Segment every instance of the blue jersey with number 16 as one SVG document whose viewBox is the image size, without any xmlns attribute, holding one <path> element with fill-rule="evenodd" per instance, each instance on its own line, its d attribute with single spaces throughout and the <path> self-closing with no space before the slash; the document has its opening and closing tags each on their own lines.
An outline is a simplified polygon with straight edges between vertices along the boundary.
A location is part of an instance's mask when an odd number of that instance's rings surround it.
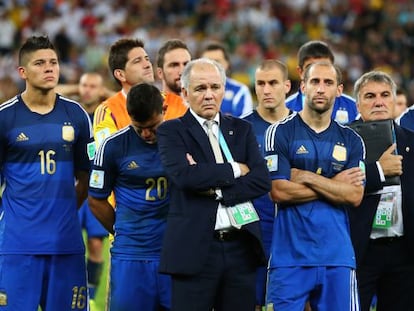
<svg viewBox="0 0 414 311">
<path fill-rule="evenodd" d="M 79 104 L 57 95 L 54 107 L 51 111 L 45 114 L 40 114 L 30 110 L 19 95 L 0 105 L 0 173 L 5 178 L 6 186 L 2 200 L 3 210 L 0 216 L 0 254 L 80 254 L 84 252 L 84 247 L 77 212 L 77 201 L 75 189 L 75 171 L 80 170 L 89 171 L 90 162 L 87 152 L 88 144 L 92 142 L 91 125 L 87 114 Z"/>
</svg>

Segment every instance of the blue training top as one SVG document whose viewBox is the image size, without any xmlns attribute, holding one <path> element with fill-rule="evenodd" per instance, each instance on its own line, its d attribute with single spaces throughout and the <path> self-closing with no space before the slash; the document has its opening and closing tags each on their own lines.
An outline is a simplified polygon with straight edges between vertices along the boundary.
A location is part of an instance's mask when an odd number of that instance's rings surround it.
<svg viewBox="0 0 414 311">
<path fill-rule="evenodd" d="M 226 80 L 224 97 L 220 108 L 222 113 L 227 115 L 231 115 L 236 117 L 240 117 L 246 115 L 252 111 L 253 107 L 253 102 L 251 94 L 249 88 L 245 85 L 231 78 L 227 78 Z"/>
<path fill-rule="evenodd" d="M 268 193 L 262 196 L 253 200 L 253 203 L 258 214 L 260 219 L 262 238 L 267 258 L 269 258 L 270 254 L 270 248 L 272 239 L 273 225 L 275 214 L 275 203 L 271 201 Z M 256 136 L 259 148 L 261 153 L 264 154 L 263 142 L 264 140 L 264 135 L 267 129 L 271 124 L 263 119 L 255 109 L 253 112 L 243 118 L 251 123 Z"/>
</svg>

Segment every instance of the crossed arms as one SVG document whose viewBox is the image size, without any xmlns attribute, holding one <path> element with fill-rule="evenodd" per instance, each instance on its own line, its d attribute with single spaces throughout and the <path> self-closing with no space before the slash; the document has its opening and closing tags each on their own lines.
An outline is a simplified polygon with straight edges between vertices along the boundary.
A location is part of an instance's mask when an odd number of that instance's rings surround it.
<svg viewBox="0 0 414 311">
<path fill-rule="evenodd" d="M 293 168 L 291 170 L 291 180 L 285 180 L 280 179 L 272 181 L 272 188 L 270 194 L 272 200 L 278 203 L 293 204 L 298 204 L 320 199 L 325 199 L 335 205 L 341 204 L 345 204 L 358 207 L 363 197 L 365 175 L 359 167 L 354 167 L 340 172 L 331 178 L 328 178 L 312 172 Z"/>
</svg>

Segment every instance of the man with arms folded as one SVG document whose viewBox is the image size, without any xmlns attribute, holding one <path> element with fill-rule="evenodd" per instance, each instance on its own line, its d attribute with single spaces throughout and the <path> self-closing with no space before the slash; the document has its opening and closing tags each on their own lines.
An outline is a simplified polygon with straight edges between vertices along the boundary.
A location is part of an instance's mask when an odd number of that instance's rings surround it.
<svg viewBox="0 0 414 311">
<path fill-rule="evenodd" d="M 362 199 L 364 188 L 364 174 L 360 168 L 363 164 L 364 156 L 364 146 L 362 140 L 353 130 L 341 126 L 330 118 L 334 101 L 342 93 L 341 72 L 329 62 L 318 62 L 310 65 L 305 71 L 300 91 L 305 95 L 305 108 L 299 113 L 294 113 L 283 121 L 269 127 L 265 136 L 265 154 L 272 181 L 271 197 L 277 204 L 278 209 L 275 221 L 269 266 L 268 283 L 266 298 L 267 310 L 290 311 L 303 311 L 308 300 L 313 310 L 330 310 L 343 311 L 356 310 L 358 301 L 355 272 L 355 258 L 350 236 L 346 206 L 358 207 Z"/>
<path fill-rule="evenodd" d="M 171 199 L 166 231 L 162 249 L 160 271 L 172 275 L 172 311 L 208 311 L 212 309 L 226 311 L 254 311 L 255 301 L 255 279 L 257 266 L 264 263 L 264 254 L 260 234 L 260 228 L 257 215 L 248 201 L 265 194 L 270 188 L 270 181 L 263 157 L 259 151 L 254 133 L 250 124 L 246 121 L 229 116 L 225 116 L 219 112 L 223 98 L 226 78 L 224 68 L 216 62 L 208 59 L 196 59 L 186 65 L 181 78 L 183 96 L 188 103 L 190 108 L 183 117 L 165 122 L 159 127 L 157 133 L 162 163 L 171 182 Z M 240 222 L 231 223 L 230 216 Z M 242 215 L 246 217 L 235 218 Z"/>
</svg>

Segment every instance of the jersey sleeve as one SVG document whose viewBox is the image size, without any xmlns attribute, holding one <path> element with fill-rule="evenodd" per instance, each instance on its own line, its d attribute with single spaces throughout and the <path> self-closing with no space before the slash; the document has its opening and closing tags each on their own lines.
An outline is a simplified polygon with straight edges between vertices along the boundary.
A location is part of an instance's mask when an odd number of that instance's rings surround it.
<svg viewBox="0 0 414 311">
<path fill-rule="evenodd" d="M 287 136 L 283 134 L 286 132 L 282 130 L 279 126 L 279 124 L 274 124 L 269 127 L 266 131 L 264 138 L 264 153 L 267 166 L 269 170 L 270 176 L 272 180 L 281 179 L 290 179 L 290 173 L 291 165 L 289 159 L 289 149 L 288 151 L 289 141 Z"/>
<path fill-rule="evenodd" d="M 350 142 L 349 144 L 350 148 L 350 152 L 348 164 L 346 168 L 351 168 L 360 166 L 361 167 L 365 161 L 366 152 L 365 149 L 365 145 L 361 137 L 350 130 Z"/>
<path fill-rule="evenodd" d="M 85 111 L 81 108 L 79 123 L 78 125 L 79 129 L 78 138 L 76 143 L 74 152 L 75 168 L 77 170 L 83 170 L 88 171 L 90 170 L 91 160 L 93 159 L 95 152 L 95 145 L 93 139 L 91 123 L 89 117 Z"/>
<path fill-rule="evenodd" d="M 95 112 L 93 127 L 93 131 L 96 147 L 97 149 L 104 139 L 108 137 L 113 133 L 114 133 L 118 130 L 115 122 L 112 116 L 111 110 L 103 103 L 98 106 Z"/>
<path fill-rule="evenodd" d="M 115 170 L 116 166 L 115 159 L 111 150 L 111 144 L 107 144 L 107 140 L 104 140 L 99 147 L 94 160 L 90 176 L 89 187 L 89 193 L 92 197 L 101 198 L 107 198 L 109 197 L 114 186 L 115 180 Z"/>
</svg>

